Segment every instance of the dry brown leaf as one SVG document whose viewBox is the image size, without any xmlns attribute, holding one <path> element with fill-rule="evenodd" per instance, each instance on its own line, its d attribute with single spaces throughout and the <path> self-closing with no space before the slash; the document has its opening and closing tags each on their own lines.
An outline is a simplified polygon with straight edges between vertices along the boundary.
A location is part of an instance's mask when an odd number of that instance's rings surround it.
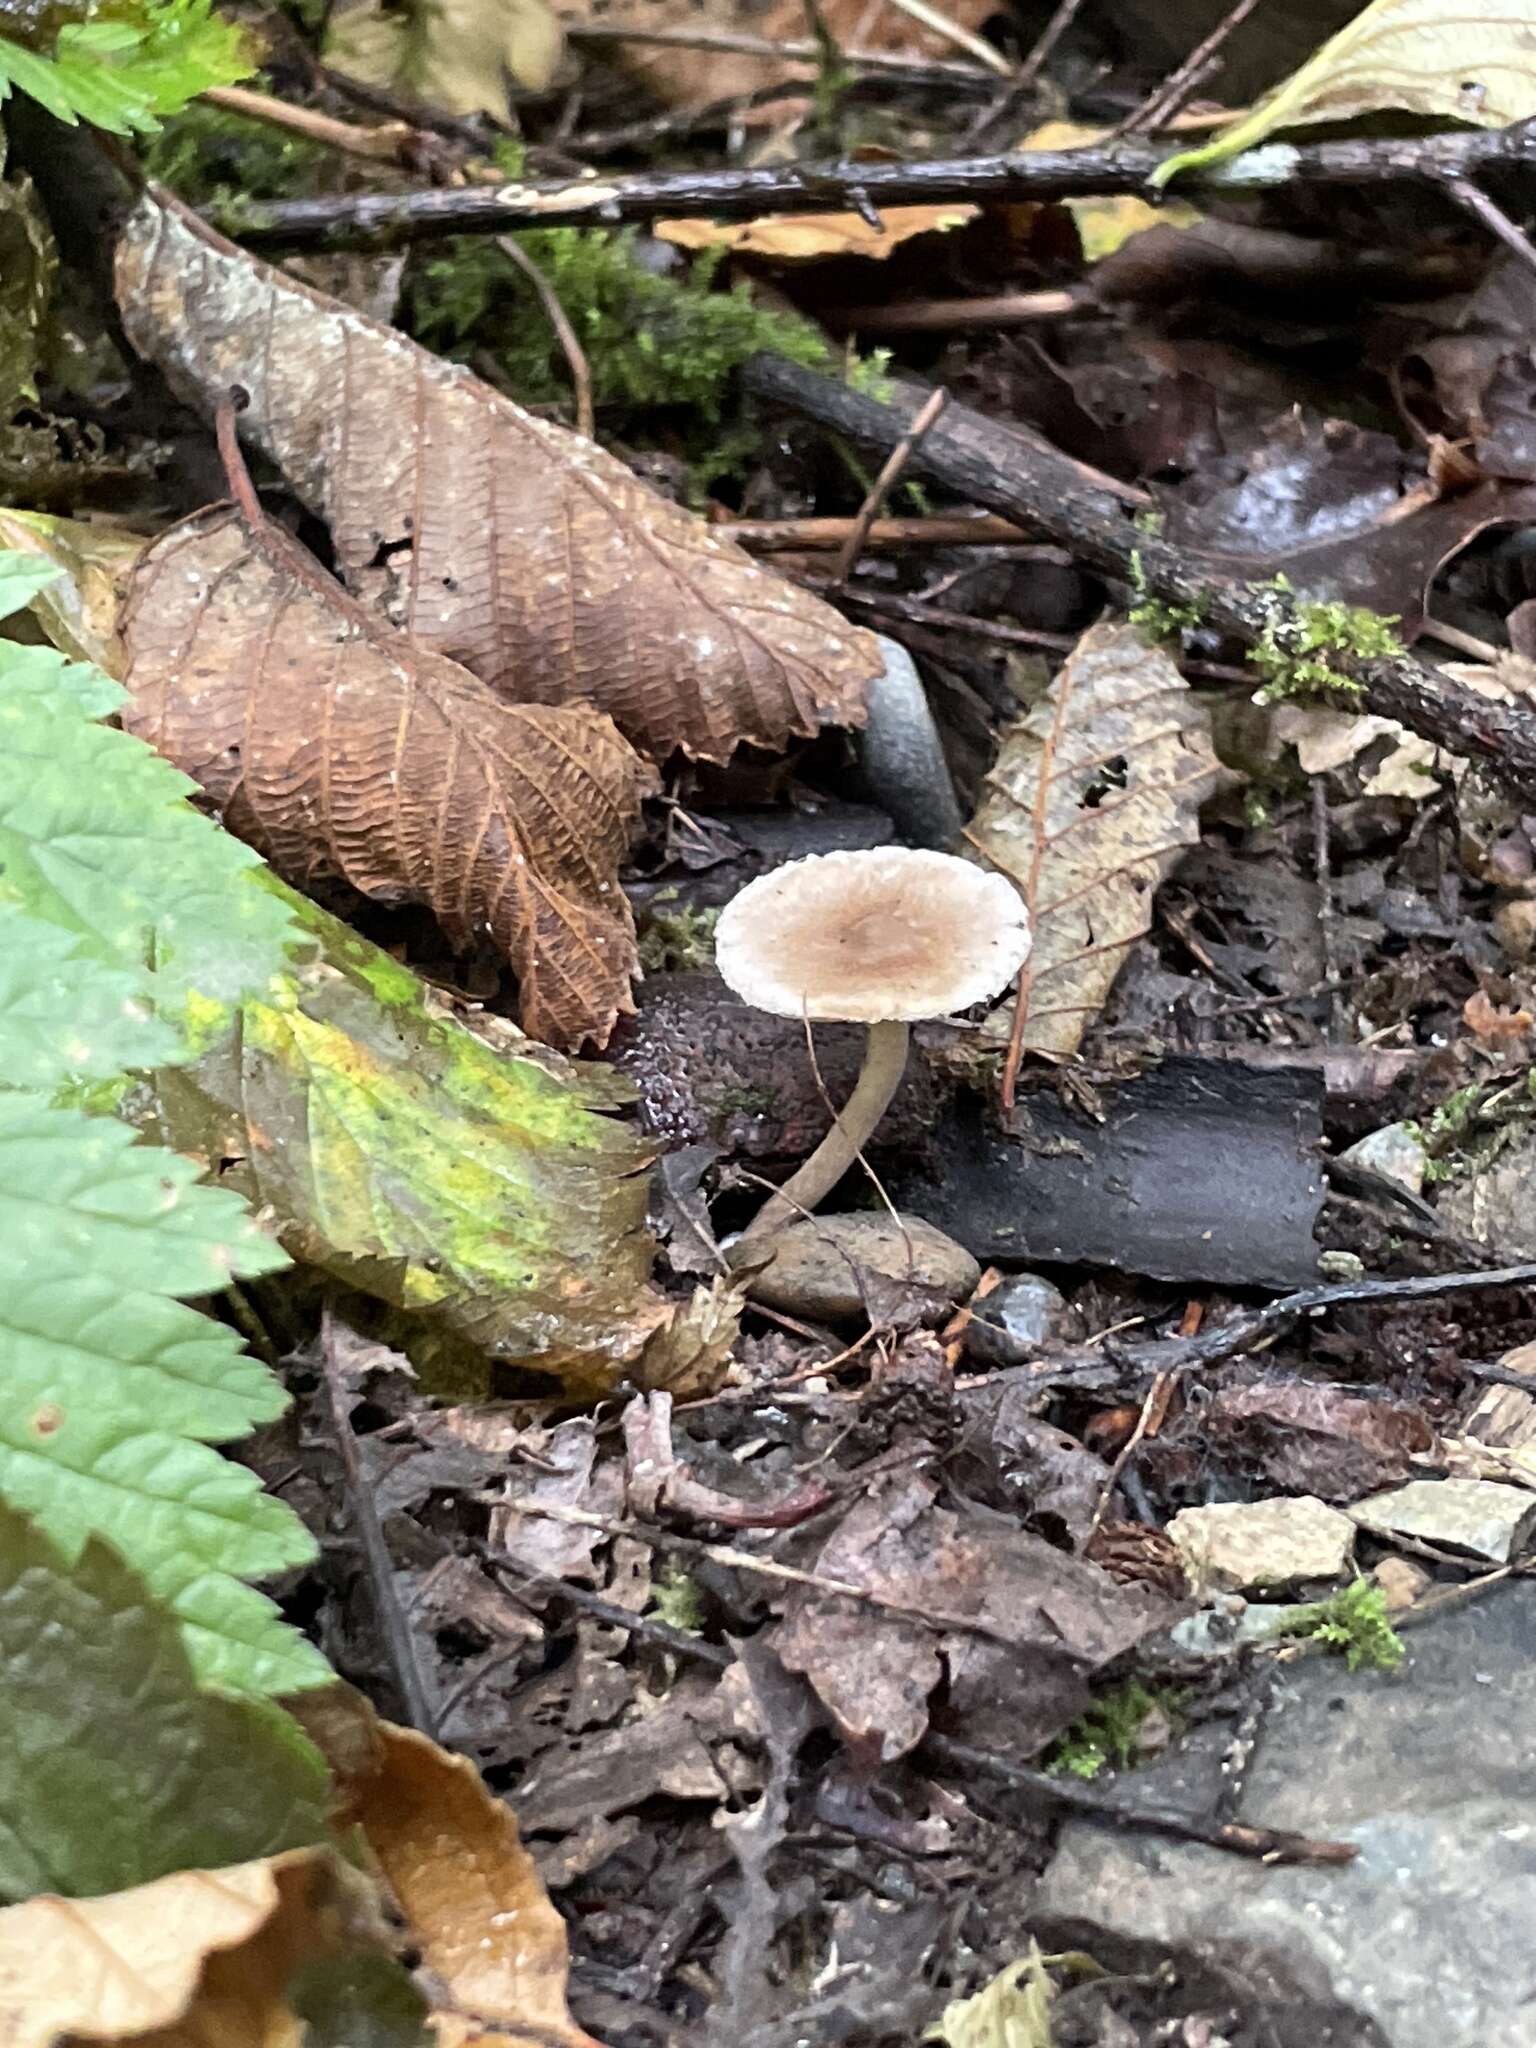
<svg viewBox="0 0 1536 2048">
<path fill-rule="evenodd" d="M 867 685 L 883 666 L 874 637 L 765 568 L 690 513 L 650 492 L 616 459 L 568 429 L 534 418 L 457 366 L 251 258 L 206 230 L 185 209 L 147 194 L 131 216 L 118 248 L 118 290 L 129 337 L 182 390 L 209 407 L 236 384 L 251 395 L 240 429 L 278 464 L 302 502 L 329 523 L 343 580 L 423 645 L 455 658 L 513 702 L 591 705 L 610 714 L 629 740 L 660 759 L 679 746 L 699 758 L 723 760 L 743 741 L 776 750 L 789 736 L 862 719 Z"/>
<path fill-rule="evenodd" d="M 895 206 L 880 212 L 878 227 L 854 212 L 794 216 L 768 215 L 749 222 L 728 223 L 689 218 L 658 222 L 653 231 L 658 238 L 690 250 L 719 247 L 738 254 L 754 254 L 779 262 L 804 262 L 851 255 L 884 261 L 901 244 L 925 234 L 947 230 L 976 217 L 979 210 L 970 204 Z"/>
<path fill-rule="evenodd" d="M 411 1929 L 426 1968 L 445 1986 L 456 2007 L 476 2015 L 477 2025 L 443 2014 L 437 2023 L 440 2039 L 457 2044 L 537 2041 L 541 2048 L 596 2048 L 590 2037 L 571 2021 L 566 2004 L 568 1952 L 564 1922 L 548 1898 L 510 1810 L 489 1792 L 469 1759 L 449 1754 L 415 1731 L 380 1723 L 376 1765 L 371 1774 L 342 1783 L 349 1816 L 359 1826 Z"/>
<path fill-rule="evenodd" d="M 1023 1049 L 1060 1058 L 1074 1054 L 1134 941 L 1149 929 L 1155 888 L 1198 837 L 1200 804 L 1215 790 L 1221 772 L 1211 745 L 1209 721 L 1168 654 L 1147 644 L 1128 623 L 1108 623 L 1089 628 L 1055 678 L 1044 699 L 1006 733 L 985 797 L 968 833 L 971 843 L 1018 886 L 1029 910 L 1035 940 L 1020 988 L 1026 1010 Z"/>
<path fill-rule="evenodd" d="M 616 875 L 650 772 L 605 716 L 583 708 L 516 707 L 501 700 L 463 668 L 379 626 L 275 527 L 254 535 L 235 512 L 216 507 L 169 530 L 146 550 L 131 579 L 121 621 L 131 702 L 123 723 L 201 784 L 227 825 L 296 885 L 334 877 L 381 901 L 427 903 L 455 946 L 489 935 L 517 971 L 523 1027 L 550 1043 L 605 1042 L 617 1014 L 633 1010 L 628 984 L 637 964 L 632 916 Z"/>
<path fill-rule="evenodd" d="M 804 78 L 808 88 L 815 82 L 815 65 L 802 61 L 768 59 L 708 48 L 694 49 L 621 43 L 604 48 L 604 58 L 640 79 L 660 99 L 674 106 L 744 95 L 773 84 Z M 567 23 L 589 22 L 606 26 L 741 34 L 783 42 L 806 42 L 812 29 L 804 0 L 557 0 L 556 11 Z M 820 13 L 828 31 L 841 46 L 865 51 L 903 53 L 918 59 L 968 60 L 952 41 L 920 25 L 890 0 L 821 0 Z M 934 0 L 938 10 L 961 29 L 977 32 L 999 10 L 997 0 Z"/>
<path fill-rule="evenodd" d="M 137 2040 L 152 2031 L 156 2048 L 300 2048 L 305 2031 L 284 2002 L 284 1989 L 298 1964 L 336 1952 L 353 1909 L 347 1894 L 356 1882 L 324 1851 L 299 1851 L 274 1859 L 216 1870 L 183 1872 L 120 1893 L 72 1901 L 46 1895 L 0 1911 L 0 2039 L 7 2048 L 48 2048 L 63 2040 Z"/>
</svg>

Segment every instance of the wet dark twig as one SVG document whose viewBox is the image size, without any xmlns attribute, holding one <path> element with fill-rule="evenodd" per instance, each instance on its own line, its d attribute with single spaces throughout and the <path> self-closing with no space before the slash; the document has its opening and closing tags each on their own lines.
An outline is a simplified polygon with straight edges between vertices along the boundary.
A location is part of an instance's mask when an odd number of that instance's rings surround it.
<svg viewBox="0 0 1536 2048">
<path fill-rule="evenodd" d="M 1021 1767 L 1004 1758 L 931 1731 L 925 1737 L 922 1748 L 934 1761 L 1055 1802 L 1060 1808 L 1125 1830 L 1169 1835 L 1271 1864 L 1345 1864 L 1359 1853 L 1353 1843 L 1317 1839 L 1231 1820 L 1202 1820 L 1162 1809 L 1127 1806 L 1110 1795 L 1044 1772 Z"/>
<path fill-rule="evenodd" d="M 769 214 L 861 210 L 872 205 L 1067 198 L 1144 192 L 1167 150 L 1146 142 L 1130 141 L 1063 151 L 1030 151 L 901 163 L 835 161 L 721 170 L 687 170 L 547 183 L 517 182 L 459 188 L 342 194 L 278 201 L 229 201 L 206 210 L 212 226 L 254 246 L 292 248 L 387 246 L 458 233 L 501 233 L 543 225 L 608 226 L 686 215 L 741 221 Z M 1536 123 L 1506 128 L 1400 138 L 1266 146 L 1187 173 L 1177 188 L 1195 198 L 1296 186 L 1446 185 L 1536 165 Z"/>
</svg>

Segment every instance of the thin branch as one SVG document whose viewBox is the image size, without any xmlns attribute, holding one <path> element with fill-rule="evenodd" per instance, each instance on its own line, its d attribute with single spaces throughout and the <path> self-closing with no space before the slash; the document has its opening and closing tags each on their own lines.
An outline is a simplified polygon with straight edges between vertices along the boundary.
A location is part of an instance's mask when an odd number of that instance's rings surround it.
<svg viewBox="0 0 1536 2048">
<path fill-rule="evenodd" d="M 590 440 L 596 438 L 592 380 L 589 361 L 558 295 L 540 267 L 513 237 L 500 237 L 497 247 L 512 261 L 532 286 L 565 357 L 571 374 L 575 403 L 577 431 Z"/>
<path fill-rule="evenodd" d="M 891 491 L 911 457 L 948 402 L 948 393 L 937 388 L 922 405 L 906 432 L 889 452 L 856 515 L 833 570 L 832 580 L 837 586 L 847 583 L 861 553 L 868 533 Z"/>
<path fill-rule="evenodd" d="M 206 89 L 200 98 L 229 112 L 273 126 L 330 149 L 365 158 L 401 162 L 420 133 L 404 121 L 393 121 L 381 126 L 361 127 L 263 93 L 232 86 Z"/>
<path fill-rule="evenodd" d="M 887 0 L 889 4 L 932 32 L 968 54 L 980 64 L 1006 78 L 1011 75 L 1011 66 L 1001 53 L 979 36 L 954 21 L 928 0 Z"/>
<path fill-rule="evenodd" d="M 1047 444 L 1004 433 L 994 421 L 963 406 L 952 403 L 913 455 L 912 467 L 972 503 L 1021 522 L 1068 547 L 1079 558 L 1172 604 L 1193 605 L 1202 619 L 1253 646 L 1305 640 L 1307 619 L 1294 595 L 1271 584 L 1234 579 L 1226 569 L 1215 571 L 1196 553 L 1139 528 L 1111 492 L 1086 482 L 1079 469 Z M 1477 759 L 1529 809 L 1536 798 L 1536 715 L 1524 704 L 1486 699 L 1406 652 L 1366 658 L 1333 648 L 1329 666 L 1359 690 L 1362 705 L 1409 727 L 1455 753 Z M 885 405 L 840 382 L 776 357 L 759 356 L 746 367 L 745 380 L 754 393 L 879 450 L 896 445 L 917 408 L 905 394 Z"/>
<path fill-rule="evenodd" d="M 1036 151 L 903 163 L 787 164 L 721 171 L 642 172 L 623 178 L 588 177 L 562 183 L 524 183 L 338 195 L 280 201 L 232 201 L 208 208 L 207 217 L 220 231 L 255 245 L 297 248 L 392 244 L 456 233 L 498 233 L 545 224 L 608 226 L 687 214 L 740 221 L 771 213 L 821 212 L 902 203 L 1042 199 L 1144 192 L 1165 152 L 1152 144 L 1131 141 L 1063 151 Z M 1447 180 L 1536 165 L 1536 123 L 1405 139 L 1401 138 L 1265 146 L 1189 172 L 1178 187 L 1193 197 L 1268 190 L 1295 185 L 1340 186 L 1416 183 L 1445 187 Z"/>
<path fill-rule="evenodd" d="M 1259 0 L 1239 0 L 1150 96 L 1113 132 L 1116 136 L 1148 132 L 1159 126 L 1208 76 L 1213 60 L 1234 31 L 1243 23 L 1259 4 Z"/>
<path fill-rule="evenodd" d="M 708 51 L 759 58 L 776 64 L 803 63 L 814 67 L 820 60 L 821 50 L 813 39 L 785 41 L 743 33 L 712 30 L 646 29 L 591 23 L 566 25 L 567 40 L 578 45 L 629 44 Z M 991 89 L 993 68 L 942 60 L 920 62 L 896 54 L 842 48 L 839 63 L 848 69 L 890 78 L 898 82 L 931 87 L 950 86 L 969 90 Z"/>
<path fill-rule="evenodd" d="M 1536 246 L 1522 228 L 1499 207 L 1493 199 L 1465 176 L 1450 175 L 1438 180 L 1448 194 L 1531 269 L 1536 270 Z"/>
<path fill-rule="evenodd" d="M 977 327 L 995 328 L 1034 324 L 1042 320 L 1078 313 L 1101 316 L 1103 309 L 1083 292 L 1067 289 L 1043 289 L 1038 291 L 912 301 L 878 305 L 831 308 L 825 317 L 842 329 L 868 334 L 945 331 Z"/>
<path fill-rule="evenodd" d="M 980 147 L 998 137 L 1008 136 L 1030 106 L 1038 78 L 1060 39 L 1081 9 L 1084 0 L 1058 0 L 1057 6 L 1011 80 L 1007 92 L 981 115 L 964 137 L 965 147 Z"/>
<path fill-rule="evenodd" d="M 1271 1864 L 1319 1863 L 1340 1864 L 1352 1861 L 1359 1852 L 1354 1843 L 1314 1839 L 1296 1834 L 1232 1821 L 1204 1821 L 1169 1811 L 1124 1805 L 1114 1796 L 1045 1772 L 1027 1769 L 996 1755 L 929 1730 L 921 1747 L 933 1759 L 966 1773 L 987 1777 L 1017 1790 L 1032 1793 L 1074 1813 L 1126 1830 L 1170 1835 Z"/>
<path fill-rule="evenodd" d="M 991 515 L 876 518 L 864 534 L 864 551 L 878 551 L 882 549 L 985 546 L 1014 548 L 1035 544 L 1015 524 Z M 767 520 L 721 520 L 716 530 L 753 553 L 836 551 L 844 546 L 854 525 L 850 516 Z"/>
</svg>

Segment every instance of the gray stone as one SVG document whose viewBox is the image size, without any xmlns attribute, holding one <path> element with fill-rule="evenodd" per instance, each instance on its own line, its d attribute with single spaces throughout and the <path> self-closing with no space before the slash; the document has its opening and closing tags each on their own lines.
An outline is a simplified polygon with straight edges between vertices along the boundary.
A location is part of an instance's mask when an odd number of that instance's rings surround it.
<svg viewBox="0 0 1536 2048">
<path fill-rule="evenodd" d="M 1341 1162 L 1369 1170 L 1397 1183 L 1416 1195 L 1422 1193 L 1428 1161 L 1427 1150 L 1408 1123 L 1398 1122 L 1380 1128 L 1354 1143 L 1340 1156 Z"/>
<path fill-rule="evenodd" d="M 980 1311 L 988 1322 L 999 1324 L 1016 1344 L 1039 1345 L 1050 1337 L 1066 1306 L 1063 1292 L 1046 1278 L 1032 1273 L 1020 1273 L 1003 1282 L 986 1297 Z"/>
<path fill-rule="evenodd" d="M 1536 1518 L 1536 1495 L 1526 1489 L 1493 1481 L 1451 1478 L 1413 1482 L 1355 1503 L 1347 1512 L 1359 1526 L 1383 1536 L 1399 1535 L 1465 1553 L 1502 1565 L 1525 1550 Z"/>
<path fill-rule="evenodd" d="M 750 1297 L 788 1314 L 833 1320 L 862 1314 L 865 1304 L 858 1273 L 859 1268 L 958 1300 L 972 1292 L 980 1277 L 980 1267 L 972 1256 L 938 1229 L 915 1216 L 873 1212 L 842 1215 L 818 1215 L 793 1223 L 777 1237 L 773 1260 L 749 1282 Z"/>
<path fill-rule="evenodd" d="M 1263 1866 L 1222 1852 L 1083 1823 L 1069 1824 L 1035 1902 L 1033 1925 L 1047 1947 L 1084 1947 L 1112 1968 L 1126 1945 L 1148 1944 L 1233 1970 L 1271 2003 L 1332 1998 L 1358 2016 L 1358 2027 L 1310 2037 L 1356 2048 L 1531 2048 L 1536 2041 L 1536 1960 L 1530 1935 L 1536 1884 L 1536 1705 L 1536 1583 L 1514 1581 L 1407 1632 L 1407 1662 L 1395 1679 L 1318 1657 L 1286 1669 L 1242 1802 L 1241 1819 L 1355 1844 L 1358 1855 L 1348 1866 Z M 1116 1782 L 1111 1795 L 1130 1804 L 1210 1814 L 1230 1725 L 1208 1724 L 1171 1756 Z"/>
<path fill-rule="evenodd" d="M 1352 1554 L 1355 1532 L 1349 1516 L 1310 1496 L 1274 1498 L 1250 1503 L 1225 1503 L 1183 1510 L 1169 1521 L 1167 1532 L 1183 1557 L 1192 1586 L 1200 1593 L 1282 1588 L 1335 1579 L 1346 1569 Z"/>
<path fill-rule="evenodd" d="M 909 845 L 944 849 L 959 835 L 963 820 L 936 725 L 920 678 L 908 650 L 885 636 L 876 635 L 886 664 L 869 688 L 866 721 L 857 738 L 863 769 L 871 790 Z"/>
</svg>

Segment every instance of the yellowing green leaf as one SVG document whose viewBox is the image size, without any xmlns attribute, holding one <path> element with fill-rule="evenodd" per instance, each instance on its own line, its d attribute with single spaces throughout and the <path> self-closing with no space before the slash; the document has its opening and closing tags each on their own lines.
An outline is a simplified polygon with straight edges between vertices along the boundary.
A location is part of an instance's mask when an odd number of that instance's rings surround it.
<svg viewBox="0 0 1536 2048">
<path fill-rule="evenodd" d="M 407 0 L 405 5 L 389 5 L 386 0 L 358 0 L 335 14 L 325 45 L 326 61 L 348 74 L 377 85 L 405 89 L 429 105 L 456 114 L 486 113 L 505 123 L 512 119 L 508 83 L 538 91 L 551 83 L 563 50 L 563 33 L 544 0 Z"/>
<path fill-rule="evenodd" d="M 1155 208 L 1131 193 L 1106 197 L 1070 199 L 1064 202 L 1076 225 L 1086 261 L 1093 263 L 1114 252 L 1132 235 L 1153 227 L 1184 228 L 1202 218 L 1196 209 L 1183 202 L 1172 201 Z M 1019 145 L 1022 149 L 1055 151 L 1092 146 L 1105 140 L 1110 130 L 1056 119 L 1034 129 Z"/>
<path fill-rule="evenodd" d="M 1050 2008 L 1054 1994 L 1038 1945 L 1032 1942 L 1028 1954 L 996 1975 L 981 1991 L 966 1999 L 951 2002 L 924 2038 L 942 2043 L 944 2048 L 1053 2048 Z"/>
<path fill-rule="evenodd" d="M 1387 109 L 1499 128 L 1536 115 L 1536 18 L 1529 0 L 1375 0 L 1237 123 L 1200 148 L 1179 152 L 1159 165 L 1152 180 L 1159 187 L 1183 171 L 1215 165 L 1285 129 L 1320 122 L 1339 122 Z"/>
</svg>

